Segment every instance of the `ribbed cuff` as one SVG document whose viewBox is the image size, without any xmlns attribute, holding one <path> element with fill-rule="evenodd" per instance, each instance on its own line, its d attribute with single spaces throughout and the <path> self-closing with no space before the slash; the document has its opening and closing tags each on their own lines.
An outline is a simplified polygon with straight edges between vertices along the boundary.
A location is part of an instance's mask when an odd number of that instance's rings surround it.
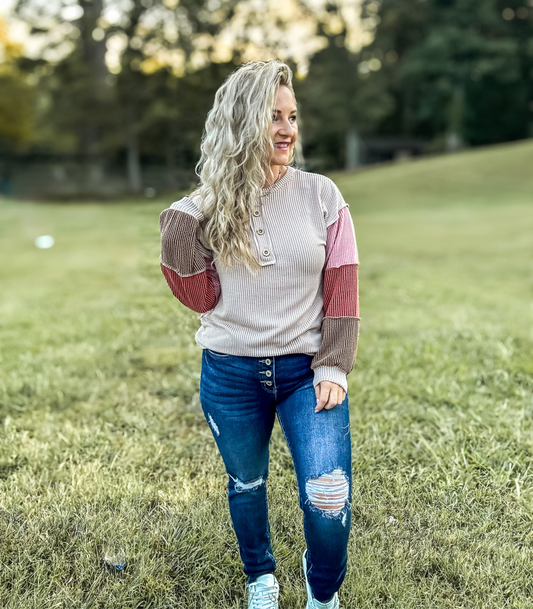
<svg viewBox="0 0 533 609">
<path fill-rule="evenodd" d="M 338 368 L 334 366 L 321 366 L 314 369 L 314 379 L 313 384 L 315 388 L 318 383 L 325 381 L 329 381 L 335 383 L 339 385 L 347 392 L 347 375 L 343 371 Z"/>
</svg>

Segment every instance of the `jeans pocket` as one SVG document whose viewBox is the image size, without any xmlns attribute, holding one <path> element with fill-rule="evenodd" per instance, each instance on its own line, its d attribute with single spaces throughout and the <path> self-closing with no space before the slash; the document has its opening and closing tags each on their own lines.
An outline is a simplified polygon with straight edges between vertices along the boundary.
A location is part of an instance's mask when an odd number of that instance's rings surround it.
<svg viewBox="0 0 533 609">
<path fill-rule="evenodd" d="M 206 348 L 205 350 L 208 354 L 216 359 L 222 359 L 231 358 L 232 356 L 233 355 L 227 354 L 226 354 L 214 351 L 211 350 Z"/>
</svg>

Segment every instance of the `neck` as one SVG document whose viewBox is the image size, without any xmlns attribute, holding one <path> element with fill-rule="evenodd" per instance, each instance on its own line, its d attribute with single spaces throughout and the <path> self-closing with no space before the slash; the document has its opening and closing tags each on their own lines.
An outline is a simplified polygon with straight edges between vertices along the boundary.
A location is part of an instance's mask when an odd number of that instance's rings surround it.
<svg viewBox="0 0 533 609">
<path fill-rule="evenodd" d="M 286 172 L 286 168 L 283 166 L 270 166 L 266 172 L 266 179 L 263 188 L 266 188 L 270 186 L 280 177 Z"/>
</svg>

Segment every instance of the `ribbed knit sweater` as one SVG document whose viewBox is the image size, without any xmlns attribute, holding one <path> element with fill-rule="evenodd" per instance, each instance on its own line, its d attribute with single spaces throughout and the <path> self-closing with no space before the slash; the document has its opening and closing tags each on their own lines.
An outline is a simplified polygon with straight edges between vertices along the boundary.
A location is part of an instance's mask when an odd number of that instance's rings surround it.
<svg viewBox="0 0 533 609">
<path fill-rule="evenodd" d="M 231 268 L 218 265 L 206 243 L 200 223 L 203 219 L 199 197 L 184 197 L 162 212 L 160 218 L 161 240 L 161 268 L 173 293 L 185 306 L 200 313 L 201 326 L 195 336 L 196 343 L 202 348 L 233 355 L 259 357 L 304 353 L 313 356 L 311 367 L 314 371 L 314 386 L 325 380 L 335 382 L 347 390 L 346 376 L 354 367 L 359 331 L 358 275 L 358 256 L 353 223 L 347 204 L 333 181 L 322 175 L 305 172 L 288 166 L 286 172 L 272 186 L 263 189 L 251 217 L 249 234 L 253 252 L 262 269 L 255 276 L 242 264 L 237 263 Z"/>
</svg>

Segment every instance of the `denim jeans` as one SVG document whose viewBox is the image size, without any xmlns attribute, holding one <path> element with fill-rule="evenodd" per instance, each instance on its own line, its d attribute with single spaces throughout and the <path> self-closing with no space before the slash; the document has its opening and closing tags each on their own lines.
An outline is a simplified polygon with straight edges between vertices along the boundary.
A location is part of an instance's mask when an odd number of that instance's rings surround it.
<svg viewBox="0 0 533 609">
<path fill-rule="evenodd" d="M 300 354 L 256 358 L 224 354 L 204 349 L 202 356 L 200 399 L 204 413 L 224 462 L 228 478 L 228 496 L 230 512 L 245 572 L 250 582 L 263 574 L 275 572 L 276 565 L 271 546 L 266 487 L 269 464 L 269 444 L 276 412 L 293 459 L 297 480 L 307 548 L 307 577 L 315 598 L 322 602 L 328 601 L 340 587 L 345 576 L 347 563 L 347 546 L 351 521 L 352 470 L 348 394 L 343 402 L 332 409 L 315 412 L 316 398 L 313 383 L 312 356 Z"/>
</svg>

